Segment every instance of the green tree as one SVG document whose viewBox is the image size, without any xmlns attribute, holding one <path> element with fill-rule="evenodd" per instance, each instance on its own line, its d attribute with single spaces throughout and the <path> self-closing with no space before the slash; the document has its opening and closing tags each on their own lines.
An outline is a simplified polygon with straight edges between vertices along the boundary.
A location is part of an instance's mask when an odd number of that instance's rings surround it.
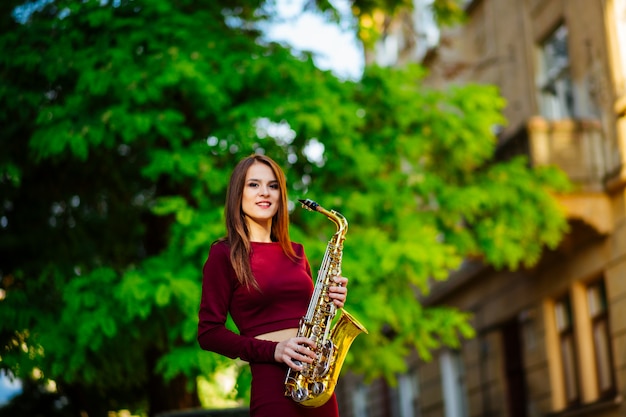
<svg viewBox="0 0 626 417">
<path fill-rule="evenodd" d="M 504 124 L 500 111 L 504 103 L 493 87 L 469 86 L 436 92 L 422 87 L 420 68 L 388 69 L 369 67 L 360 81 L 343 81 L 315 67 L 310 56 L 261 40 L 253 22 L 271 15 L 271 2 L 212 0 L 57 1 L 36 5 L 23 23 L 8 17 L 20 1 L 2 3 L 0 22 L 0 124 L 2 128 L 0 162 L 0 289 L 0 366 L 26 378 L 35 367 L 54 380 L 75 408 L 95 417 L 124 407 L 149 413 L 197 405 L 195 377 L 211 374 L 232 362 L 199 349 L 195 341 L 202 265 L 212 241 L 223 235 L 223 200 L 230 171 L 238 159 L 253 152 L 266 152 L 286 167 L 291 202 L 304 196 L 343 213 L 350 221 L 344 256 L 343 273 L 351 279 L 348 307 L 371 332 L 357 339 L 345 367 L 370 377 L 390 377 L 404 368 L 403 357 L 413 348 L 427 359 L 431 349 L 473 334 L 466 313 L 443 308 L 425 309 L 415 300 L 418 293 L 427 292 L 429 279 L 443 279 L 467 257 L 478 257 L 499 268 L 533 264 L 545 245 L 556 246 L 566 223 L 551 193 L 565 188 L 565 179 L 552 169 L 530 169 L 523 159 L 495 163 L 493 125 Z M 319 262 L 333 227 L 326 219 L 293 206 L 293 239 L 304 243 L 313 266 Z M 332 14 L 332 9 L 320 0 L 318 9 Z"/>
</svg>

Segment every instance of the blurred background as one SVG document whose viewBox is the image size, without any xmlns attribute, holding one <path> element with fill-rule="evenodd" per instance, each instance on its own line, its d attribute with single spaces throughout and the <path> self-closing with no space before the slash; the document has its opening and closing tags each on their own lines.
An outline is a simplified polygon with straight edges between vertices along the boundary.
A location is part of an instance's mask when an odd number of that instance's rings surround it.
<svg viewBox="0 0 626 417">
<path fill-rule="evenodd" d="M 626 415 L 626 61 L 626 0 L 332 0 L 114 0 L 5 0 L 0 9 L 0 416 L 247 416 L 250 376 L 247 364 L 200 350 L 196 338 L 202 267 L 211 243 L 224 235 L 223 210 L 227 181 L 237 161 L 253 153 L 267 154 L 281 164 L 288 178 L 292 239 L 303 243 L 315 270 L 335 227 L 325 218 L 302 211 L 296 199 L 308 197 L 342 213 L 350 223 L 343 256 L 343 273 L 351 279 L 347 309 L 370 330 L 352 345 L 336 390 L 342 417 L 596 416 L 613 417 Z"/>
</svg>

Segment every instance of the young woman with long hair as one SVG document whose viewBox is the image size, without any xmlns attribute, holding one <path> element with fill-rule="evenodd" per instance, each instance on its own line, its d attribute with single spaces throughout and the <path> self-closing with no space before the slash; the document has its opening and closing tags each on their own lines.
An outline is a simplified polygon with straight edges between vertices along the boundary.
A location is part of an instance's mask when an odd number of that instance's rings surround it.
<svg viewBox="0 0 626 417">
<path fill-rule="evenodd" d="M 240 358 L 250 364 L 252 376 L 250 410 L 251 417 L 333 417 L 339 415 L 335 395 L 322 406 L 315 408 L 303 407 L 284 395 L 284 381 L 288 369 L 301 370 L 298 362 L 313 363 L 315 343 L 304 337 L 296 337 L 300 319 L 305 315 L 314 289 L 311 269 L 302 245 L 291 241 L 289 234 L 289 216 L 287 204 L 286 181 L 283 171 L 271 158 L 263 155 L 253 155 L 239 161 L 230 178 L 225 207 L 226 236 L 213 244 L 203 268 L 203 284 L 199 315 L 198 342 L 202 348 L 232 358 Z M 330 287 L 329 295 L 338 308 L 342 308 L 346 300 L 348 280 L 344 277 L 334 277 L 336 286 Z M 229 313 L 240 333 L 229 331 L 225 324 Z"/>
</svg>

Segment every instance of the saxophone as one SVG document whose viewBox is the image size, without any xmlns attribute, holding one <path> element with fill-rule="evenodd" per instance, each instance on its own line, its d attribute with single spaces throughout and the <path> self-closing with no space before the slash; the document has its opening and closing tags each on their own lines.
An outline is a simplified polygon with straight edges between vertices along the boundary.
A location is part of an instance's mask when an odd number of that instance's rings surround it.
<svg viewBox="0 0 626 417">
<path fill-rule="evenodd" d="M 331 278 L 341 275 L 341 265 L 343 245 L 347 231 L 348 223 L 344 216 L 333 210 L 326 210 L 313 200 L 299 200 L 303 207 L 311 211 L 316 211 L 325 215 L 337 225 L 337 231 L 329 241 L 318 275 L 314 291 L 306 314 L 300 321 L 297 336 L 310 338 L 316 346 L 317 359 L 311 364 L 293 361 L 304 368 L 300 371 L 288 370 L 285 381 L 285 395 L 292 398 L 295 402 L 308 407 L 318 407 L 327 402 L 333 394 L 342 365 L 352 342 L 361 332 L 367 333 L 365 327 L 343 309 L 336 324 L 330 328 L 337 309 L 328 294 L 328 288 L 332 285 Z"/>
</svg>

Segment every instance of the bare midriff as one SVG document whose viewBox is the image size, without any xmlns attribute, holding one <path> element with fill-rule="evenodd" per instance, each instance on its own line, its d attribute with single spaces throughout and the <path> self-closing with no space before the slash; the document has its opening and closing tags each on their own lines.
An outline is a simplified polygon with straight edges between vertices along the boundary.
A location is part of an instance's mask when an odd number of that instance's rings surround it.
<svg viewBox="0 0 626 417">
<path fill-rule="evenodd" d="M 297 328 L 287 328 L 289 329 L 284 329 L 255 336 L 258 339 L 279 342 L 295 337 L 296 337 L 298 330 Z"/>
</svg>

